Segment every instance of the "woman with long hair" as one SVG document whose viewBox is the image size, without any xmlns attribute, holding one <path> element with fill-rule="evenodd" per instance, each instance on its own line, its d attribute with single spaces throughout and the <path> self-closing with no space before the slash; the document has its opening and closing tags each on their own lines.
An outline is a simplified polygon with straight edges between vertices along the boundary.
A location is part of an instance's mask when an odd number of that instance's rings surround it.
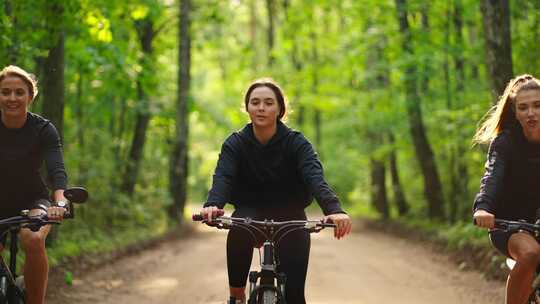
<svg viewBox="0 0 540 304">
<path fill-rule="evenodd" d="M 531 285 L 536 268 L 540 260 L 540 246 L 534 237 L 525 232 L 511 233 L 494 228 L 494 218 L 535 222 L 538 207 L 540 209 L 540 81 L 532 76 L 525 74 L 511 80 L 497 104 L 488 113 L 487 119 L 481 124 L 474 137 L 476 143 L 490 143 L 484 175 L 481 180 L 480 190 L 475 199 L 473 209 L 473 216 L 478 226 L 490 229 L 489 234 L 492 243 L 500 252 L 516 261 L 516 265 L 510 272 L 507 283 L 506 304 L 524 304 L 531 292 Z"/>
</svg>

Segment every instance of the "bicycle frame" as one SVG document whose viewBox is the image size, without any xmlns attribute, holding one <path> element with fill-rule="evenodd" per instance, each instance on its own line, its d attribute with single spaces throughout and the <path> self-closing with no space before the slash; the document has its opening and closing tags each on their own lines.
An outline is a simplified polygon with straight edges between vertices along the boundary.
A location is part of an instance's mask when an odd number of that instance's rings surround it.
<svg viewBox="0 0 540 304">
<path fill-rule="evenodd" d="M 2 236 L 9 233 L 10 237 L 10 255 L 9 266 L 6 262 L 4 258 L 0 256 L 0 304 L 21 304 L 25 303 L 25 296 L 24 287 L 18 285 L 16 276 L 17 266 L 18 240 L 18 234 L 21 228 L 27 228 L 33 231 L 37 231 L 43 226 L 50 224 L 58 224 L 61 222 L 48 220 L 47 215 L 29 216 L 29 210 L 22 210 L 21 215 L 3 219 L 0 220 L 0 227 L 8 228 L 3 232 Z M 88 194 L 87 190 L 81 187 L 72 187 L 64 190 L 64 197 L 68 200 L 68 204 L 65 208 L 64 218 L 74 218 L 74 212 L 73 203 L 84 203 L 88 198 Z"/>
<path fill-rule="evenodd" d="M 248 278 L 250 285 L 249 291 L 248 304 L 265 303 L 274 303 L 285 304 L 285 297 L 286 275 L 277 271 L 279 261 L 276 255 L 276 249 L 281 239 L 293 231 L 304 230 L 314 234 L 327 227 L 335 227 L 335 225 L 318 221 L 297 220 L 281 222 L 276 222 L 272 220 L 256 221 L 249 218 L 236 218 L 221 216 L 210 222 L 204 219 L 199 215 L 193 215 L 193 220 L 202 222 L 219 229 L 229 229 L 233 227 L 245 230 L 252 236 L 254 243 L 257 243 L 257 234 L 265 238 L 259 252 L 261 271 L 251 271 Z M 259 299 L 268 296 L 270 300 Z"/>
<path fill-rule="evenodd" d="M 9 234 L 10 238 L 10 249 L 9 266 L 6 262 L 3 257 L 0 256 L 0 270 L 1 274 L 0 277 L 6 280 L 6 281 L 0 283 L 2 295 L 8 303 L 16 303 L 16 299 L 24 299 L 24 292 L 22 288 L 17 284 L 16 279 L 17 264 L 18 242 L 18 233 L 20 229 L 19 227 L 14 227 L 5 232 Z"/>
</svg>

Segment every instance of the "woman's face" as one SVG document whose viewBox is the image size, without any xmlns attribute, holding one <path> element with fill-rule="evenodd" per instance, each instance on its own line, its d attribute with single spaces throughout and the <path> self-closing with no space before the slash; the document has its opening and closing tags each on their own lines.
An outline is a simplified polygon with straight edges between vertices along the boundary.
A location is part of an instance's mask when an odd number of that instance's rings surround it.
<svg viewBox="0 0 540 304">
<path fill-rule="evenodd" d="M 515 112 L 516 118 L 521 125 L 525 136 L 529 141 L 540 142 L 540 89 L 533 89 L 520 92 L 516 95 Z"/>
<path fill-rule="evenodd" d="M 0 83 L 0 108 L 3 116 L 5 115 L 9 117 L 26 117 L 28 107 L 32 101 L 28 86 L 20 77 L 14 76 L 6 76 Z"/>
<path fill-rule="evenodd" d="M 265 86 L 261 86 L 254 89 L 251 93 L 249 98 L 247 110 L 249 114 L 251 120 L 254 126 L 259 127 L 268 127 L 272 126 L 276 124 L 280 109 L 279 105 L 276 99 L 276 95 L 271 88 Z"/>
</svg>

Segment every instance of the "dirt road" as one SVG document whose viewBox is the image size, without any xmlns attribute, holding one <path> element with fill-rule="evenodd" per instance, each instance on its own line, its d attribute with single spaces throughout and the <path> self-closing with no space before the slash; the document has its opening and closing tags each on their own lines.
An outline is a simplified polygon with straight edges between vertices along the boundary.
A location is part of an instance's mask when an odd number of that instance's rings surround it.
<svg viewBox="0 0 540 304">
<path fill-rule="evenodd" d="M 500 282 L 486 282 L 479 273 L 460 271 L 448 258 L 435 253 L 419 244 L 380 233 L 357 228 L 355 232 L 344 240 L 335 241 L 329 229 L 313 236 L 307 287 L 307 299 L 310 304 L 378 304 L 393 303 L 410 304 L 503 303 L 504 285 Z M 71 304 L 102 303 L 128 304 L 147 303 L 155 304 L 170 303 L 224 303 L 227 296 L 227 282 L 225 258 L 225 233 L 202 225 L 197 225 L 195 234 L 188 238 L 167 242 L 139 254 L 122 259 L 112 264 L 75 278 L 73 286 L 66 286 L 57 291 L 51 291 L 47 303 Z M 253 261 L 258 264 L 258 255 Z"/>
</svg>

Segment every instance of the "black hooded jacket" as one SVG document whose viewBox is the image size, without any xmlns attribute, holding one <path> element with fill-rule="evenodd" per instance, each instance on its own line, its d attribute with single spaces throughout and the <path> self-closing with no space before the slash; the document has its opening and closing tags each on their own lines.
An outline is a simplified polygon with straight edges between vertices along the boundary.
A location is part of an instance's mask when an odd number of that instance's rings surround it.
<svg viewBox="0 0 540 304">
<path fill-rule="evenodd" d="M 299 132 L 291 129 L 279 121 L 276 133 L 267 144 L 261 145 L 254 136 L 252 124 L 247 124 L 240 132 L 235 132 L 227 138 L 223 144 L 205 207 L 214 206 L 221 208 L 227 203 L 233 204 L 236 209 L 270 210 L 274 209 L 300 211 L 310 204 L 314 196 L 325 214 L 344 213 L 340 206 L 339 199 L 324 179 L 322 166 L 315 151 L 309 141 Z"/>
<path fill-rule="evenodd" d="M 494 214 L 496 218 L 512 220 L 526 220 L 530 222 L 534 221 L 536 217 L 536 211 L 540 206 L 540 144 L 535 144 L 527 141 L 520 126 L 503 130 L 492 142 L 489 149 L 485 173 L 481 180 L 480 190 L 474 201 L 473 211 L 482 209 Z"/>
</svg>

